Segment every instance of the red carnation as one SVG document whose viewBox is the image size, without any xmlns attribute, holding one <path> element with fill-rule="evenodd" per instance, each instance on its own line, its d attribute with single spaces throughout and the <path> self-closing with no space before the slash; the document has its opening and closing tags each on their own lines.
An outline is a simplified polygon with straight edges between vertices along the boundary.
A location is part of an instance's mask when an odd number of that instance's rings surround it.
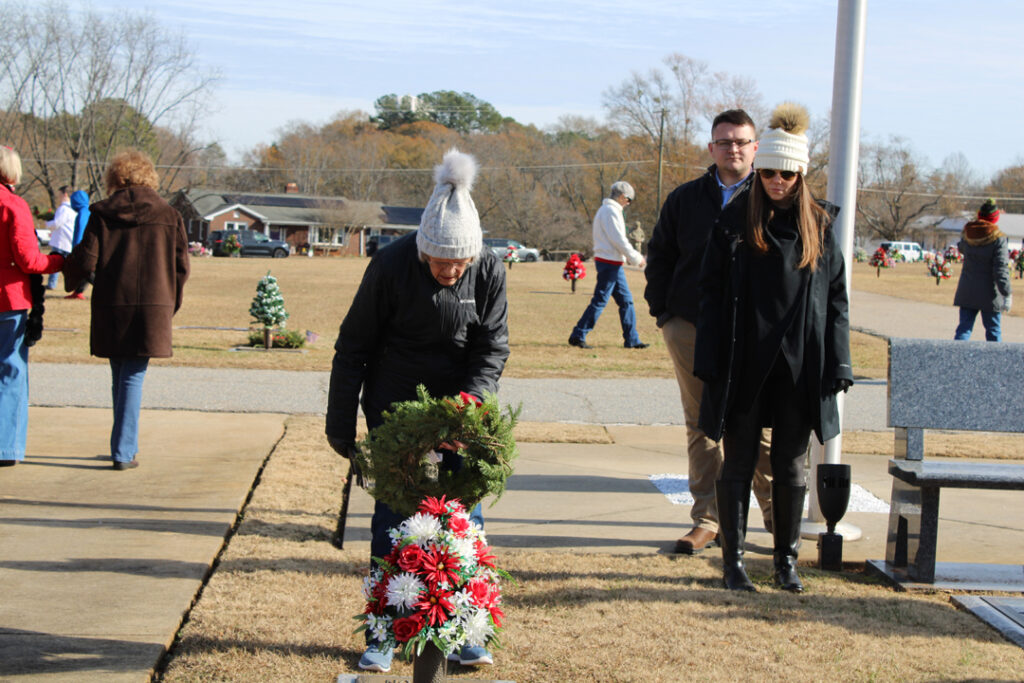
<svg viewBox="0 0 1024 683">
<path fill-rule="evenodd" d="M 460 560 L 457 554 L 453 554 L 446 549 L 441 549 L 435 546 L 424 554 L 421 566 L 422 574 L 427 585 L 432 587 L 444 581 L 450 585 L 456 585 L 458 581 L 457 573 L 460 568 Z"/>
<path fill-rule="evenodd" d="M 469 520 L 467 516 L 454 514 L 450 516 L 447 526 L 449 530 L 457 537 L 461 538 L 465 536 L 469 529 Z"/>
<path fill-rule="evenodd" d="M 419 613 L 430 626 L 445 624 L 454 609 L 451 599 L 453 592 L 439 589 L 435 587 L 427 593 L 422 595 L 418 602 L 414 603 L 414 607 L 420 611 Z"/>
<path fill-rule="evenodd" d="M 403 547 L 399 552 L 397 559 L 397 564 L 403 571 L 410 572 L 415 572 L 420 569 L 425 553 L 416 544 L 412 543 Z"/>
<path fill-rule="evenodd" d="M 424 621 L 421 613 L 415 613 L 409 616 L 396 619 L 393 623 L 393 628 L 396 640 L 399 642 L 406 642 L 417 635 L 423 627 Z"/>
</svg>

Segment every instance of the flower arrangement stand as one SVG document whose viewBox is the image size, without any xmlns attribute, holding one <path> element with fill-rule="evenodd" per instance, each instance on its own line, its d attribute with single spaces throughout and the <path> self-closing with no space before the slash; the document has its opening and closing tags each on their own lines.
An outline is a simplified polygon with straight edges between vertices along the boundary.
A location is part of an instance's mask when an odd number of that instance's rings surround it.
<svg viewBox="0 0 1024 683">
<path fill-rule="evenodd" d="M 446 655 L 432 643 L 427 643 L 421 653 L 415 656 L 413 666 L 413 683 L 440 683 L 448 680 L 446 668 Z"/>
<path fill-rule="evenodd" d="M 576 283 L 577 283 L 576 279 L 572 279 L 571 281 L 570 279 L 571 285 L 571 290 L 574 295 L 576 291 Z"/>
<path fill-rule="evenodd" d="M 268 327 L 264 327 L 263 331 L 264 347 L 268 350 L 272 348 L 272 330 Z"/>
</svg>

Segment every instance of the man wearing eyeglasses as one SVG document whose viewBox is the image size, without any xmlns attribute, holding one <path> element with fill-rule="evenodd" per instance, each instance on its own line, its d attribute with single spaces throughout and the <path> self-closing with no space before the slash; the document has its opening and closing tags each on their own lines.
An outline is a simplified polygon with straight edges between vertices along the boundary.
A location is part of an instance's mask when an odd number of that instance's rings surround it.
<svg viewBox="0 0 1024 683">
<path fill-rule="evenodd" d="M 694 527 L 675 543 L 675 553 L 694 554 L 713 544 L 718 532 L 718 513 L 714 488 L 724 459 L 721 445 L 706 437 L 698 425 L 703 382 L 692 375 L 698 306 L 698 280 L 702 258 L 708 238 L 725 206 L 750 188 L 753 178 L 752 165 L 758 145 L 754 123 L 743 109 L 730 109 L 715 117 L 708 149 L 714 162 L 702 176 L 677 187 L 665 201 L 648 247 L 645 299 L 662 332 L 673 363 L 680 391 L 688 440 L 689 488 L 694 500 L 691 512 Z M 771 469 L 763 442 L 753 486 L 767 529 L 771 531 L 770 481 L 765 474 Z"/>
</svg>

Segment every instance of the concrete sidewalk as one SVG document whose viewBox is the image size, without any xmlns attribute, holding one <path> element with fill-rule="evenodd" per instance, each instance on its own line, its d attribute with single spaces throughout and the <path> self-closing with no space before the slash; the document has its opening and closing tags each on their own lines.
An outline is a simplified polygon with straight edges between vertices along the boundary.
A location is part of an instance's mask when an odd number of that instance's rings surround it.
<svg viewBox="0 0 1024 683">
<path fill-rule="evenodd" d="M 284 415 L 143 411 L 141 467 L 115 473 L 103 455 L 110 425 L 108 410 L 33 407 L 30 418 L 29 456 L 23 464 L 0 471 L 0 587 L 0 679 L 7 681 L 146 681 L 168 646 L 215 559 L 266 458 L 283 432 Z M 675 504 L 652 484 L 651 475 L 687 473 L 683 427 L 618 426 L 609 428 L 615 443 L 607 445 L 524 443 L 505 497 L 485 511 L 489 539 L 498 549 L 546 549 L 606 553 L 665 553 L 689 524 L 688 506 Z M 966 561 L 984 558 L 1024 565 L 1024 518 L 1004 514 L 1021 503 L 1016 492 L 944 491 L 939 546 L 941 561 Z M 853 562 L 884 556 L 885 512 L 851 512 L 846 519 L 864 530 L 862 540 L 846 543 L 845 560 Z M 890 483 L 885 457 L 848 455 L 856 483 L 882 501 L 888 500 Z M 373 500 L 357 489 L 351 502 L 346 548 L 369 553 L 369 521 Z M 752 560 L 767 559 L 771 544 L 754 511 L 748 549 Z M 717 563 L 716 549 L 691 560 Z M 805 561 L 817 555 L 812 543 L 804 543 Z"/>
<path fill-rule="evenodd" d="M 110 415 L 107 410 L 31 408 L 27 460 L 0 473 L 0 681 L 148 681 L 155 665 L 169 647 L 250 491 L 260 467 L 283 432 L 284 415 L 230 415 L 193 412 L 147 411 L 142 415 L 140 468 L 121 472 L 112 470 L 108 454 Z"/>
</svg>

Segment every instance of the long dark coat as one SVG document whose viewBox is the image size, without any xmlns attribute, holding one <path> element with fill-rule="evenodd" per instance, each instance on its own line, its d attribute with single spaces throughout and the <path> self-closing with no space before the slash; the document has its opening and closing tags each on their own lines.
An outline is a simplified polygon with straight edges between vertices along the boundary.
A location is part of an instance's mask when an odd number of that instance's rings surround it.
<svg viewBox="0 0 1024 683">
<path fill-rule="evenodd" d="M 142 186 L 130 186 L 89 207 L 91 212 L 82 241 L 74 249 L 64 265 L 65 289 L 70 292 L 91 274 L 95 273 L 91 302 L 92 309 L 90 343 L 92 355 L 104 358 L 142 357 L 159 358 L 172 356 L 172 317 L 181 306 L 184 286 L 189 274 L 188 242 L 181 215 L 153 190 Z"/>
<path fill-rule="evenodd" d="M 745 242 L 746 198 L 731 204 L 717 221 L 705 252 L 700 278 L 700 309 L 698 315 L 694 373 L 705 382 L 699 424 L 706 435 L 717 442 L 722 438 L 726 419 L 737 398 L 735 394 L 742 360 L 745 315 L 744 284 L 748 276 L 748 264 L 753 255 Z M 813 273 L 808 273 L 804 346 L 803 361 L 804 388 L 813 412 L 811 421 L 817 438 L 823 442 L 839 434 L 839 419 L 834 387 L 836 379 L 853 380 L 849 346 L 848 300 L 845 281 L 845 265 L 841 251 L 835 240 L 831 224 L 839 210 L 831 204 L 822 204 L 831 218 L 824 232 L 824 250 Z"/>
<path fill-rule="evenodd" d="M 976 220 L 967 224 L 958 247 L 963 256 L 963 265 L 954 299 L 954 306 L 988 312 L 1007 312 L 1012 304 L 1012 293 L 1008 253 L 1008 238 L 988 221 Z"/>
</svg>

